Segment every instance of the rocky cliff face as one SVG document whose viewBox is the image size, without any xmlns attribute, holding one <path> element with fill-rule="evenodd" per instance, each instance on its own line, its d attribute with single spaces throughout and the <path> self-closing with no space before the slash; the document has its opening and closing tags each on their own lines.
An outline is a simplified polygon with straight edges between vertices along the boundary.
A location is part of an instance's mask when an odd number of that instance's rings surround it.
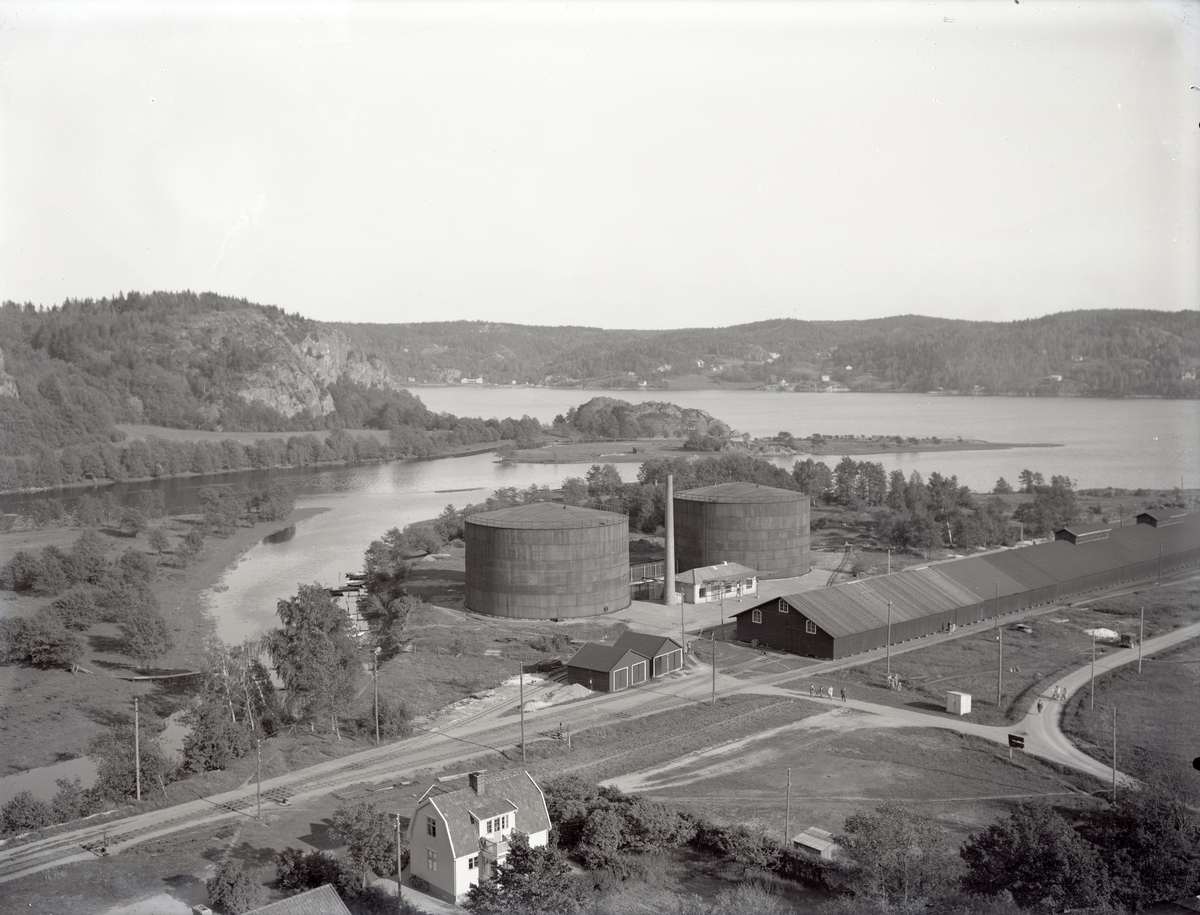
<svg viewBox="0 0 1200 915">
<path fill-rule="evenodd" d="M 366 387 L 377 386 L 400 391 L 402 387 L 378 359 L 361 354 L 342 331 L 323 327 L 306 327 L 291 319 L 278 320 L 256 311 L 233 311 L 201 314 L 178 330 L 170 342 L 177 357 L 187 359 L 222 359 L 230 370 L 231 390 L 222 393 L 269 407 L 290 418 L 306 410 L 317 416 L 325 416 L 336 409 L 328 387 L 335 382 L 351 381 Z"/>
<path fill-rule="evenodd" d="M 5 368 L 4 355 L 2 350 L 0 350 L 0 397 L 6 397 L 19 398 L 19 393 L 15 381 L 7 372 Z"/>
</svg>

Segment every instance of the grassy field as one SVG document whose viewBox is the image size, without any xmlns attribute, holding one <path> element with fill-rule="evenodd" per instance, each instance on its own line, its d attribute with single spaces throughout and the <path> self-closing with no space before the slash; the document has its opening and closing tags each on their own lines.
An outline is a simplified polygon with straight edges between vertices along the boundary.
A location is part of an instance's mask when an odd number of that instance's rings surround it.
<svg viewBox="0 0 1200 915">
<path fill-rule="evenodd" d="M 1060 675 L 1090 660 L 1092 640 L 1085 630 L 1103 628 L 1137 635 L 1139 607 L 1146 606 L 1146 638 L 1195 620 L 1200 614 L 1200 585 L 1195 584 L 1161 589 L 1149 588 L 1139 593 L 1089 601 L 1084 605 L 1055 609 L 1029 620 L 1033 633 L 1013 631 L 1011 622 L 1004 623 L 1004 663 L 1002 704 L 996 705 L 998 647 L 996 630 L 990 626 L 957 638 L 892 657 L 891 671 L 902 678 L 905 689 L 897 693 L 887 688 L 886 660 L 844 669 L 827 678 L 836 688 L 844 684 L 857 699 L 927 710 L 944 710 L 946 690 L 970 692 L 974 698 L 970 719 L 995 726 L 1020 719 L 1037 700 L 1043 686 Z M 1110 645 L 1097 644 L 1097 657 L 1115 649 Z M 798 680 L 791 686 L 803 689 L 806 681 Z"/>
<path fill-rule="evenodd" d="M 1112 764 L 1113 709 L 1116 713 L 1118 768 L 1135 775 L 1144 775 L 1149 758 L 1157 755 L 1191 773 L 1191 761 L 1200 754 L 1200 644 L 1194 641 L 1170 651 L 1146 657 L 1141 675 L 1135 665 L 1129 665 L 1097 679 L 1094 709 L 1089 691 L 1085 688 L 1074 695 L 1063 714 L 1063 729 L 1082 750 L 1098 760 Z"/>
<path fill-rule="evenodd" d="M 140 424 L 116 424 L 116 428 L 127 436 L 125 441 L 142 440 L 152 436 L 170 441 L 195 442 L 218 442 L 226 440 L 232 440 L 245 444 L 251 444 L 259 440 L 288 439 L 293 437 L 311 434 L 322 440 L 329 435 L 330 430 L 316 430 L 312 432 L 250 432 L 179 429 Z M 362 429 L 349 429 L 345 431 L 355 437 L 370 437 L 386 444 L 390 438 L 387 430 Z"/>
<path fill-rule="evenodd" d="M 113 675 L 135 672 L 134 661 L 120 653 L 119 630 L 113 624 L 99 624 L 81 635 L 85 647 L 81 665 L 91 673 L 71 674 L 63 669 L 47 671 L 0 665 L 0 775 L 80 756 L 92 736 L 115 722 L 130 718 L 133 698 L 139 697 L 143 713 L 165 717 L 181 703 L 181 682 L 148 683 L 119 680 Z M 207 537 L 201 555 L 184 570 L 161 564 L 152 585 L 176 647 L 154 663 L 158 668 L 195 669 L 203 655 L 205 640 L 213 631 L 201 593 L 219 580 L 225 569 L 266 534 L 323 510 L 310 509 L 294 511 L 290 518 L 274 526 L 240 527 L 228 538 Z M 67 551 L 82 531 L 74 528 L 53 528 L 0 534 L 0 555 L 10 555 L 17 550 L 38 550 L 49 544 Z M 49 598 L 0 590 L 0 616 L 36 614 L 50 603 Z M 112 558 L 130 548 L 150 553 L 145 537 L 128 537 L 114 531 L 103 531 Z M 163 520 L 163 526 L 173 544 L 192 529 L 197 519 L 185 516 Z M 170 560 L 170 551 L 160 558 Z"/>
</svg>

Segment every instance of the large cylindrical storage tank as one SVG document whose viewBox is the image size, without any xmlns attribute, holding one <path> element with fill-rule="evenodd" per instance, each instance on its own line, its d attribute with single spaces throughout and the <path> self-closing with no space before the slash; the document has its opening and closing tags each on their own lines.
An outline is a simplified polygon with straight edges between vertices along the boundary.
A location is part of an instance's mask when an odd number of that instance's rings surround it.
<svg viewBox="0 0 1200 915">
<path fill-rule="evenodd" d="M 623 609 L 630 604 L 628 525 L 627 515 L 553 503 L 536 503 L 468 516 L 465 521 L 465 602 L 467 609 L 491 615 L 530 619 L 571 618 L 598 615 Z"/>
<path fill-rule="evenodd" d="M 739 563 L 757 570 L 762 578 L 797 577 L 810 571 L 810 502 L 807 494 L 749 483 L 731 482 L 677 492 L 674 497 L 674 523 L 677 564 L 681 572 L 726 561 Z"/>
</svg>

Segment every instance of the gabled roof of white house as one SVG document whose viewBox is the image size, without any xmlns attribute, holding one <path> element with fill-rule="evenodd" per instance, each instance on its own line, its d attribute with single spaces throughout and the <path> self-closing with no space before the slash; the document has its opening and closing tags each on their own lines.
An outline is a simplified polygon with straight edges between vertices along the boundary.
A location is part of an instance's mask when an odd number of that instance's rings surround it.
<svg viewBox="0 0 1200 915">
<path fill-rule="evenodd" d="M 447 790 L 441 786 L 434 786 L 418 802 L 416 809 L 417 814 L 426 803 L 437 810 L 446 826 L 452 854 L 456 858 L 476 852 L 479 848 L 480 826 L 470 821 L 473 815 L 478 822 L 509 812 L 515 816 L 510 824 L 523 833 L 530 834 L 550 829 L 551 823 L 543 794 L 530 775 L 523 770 L 509 770 L 493 774 L 484 772 L 479 778 L 483 785 L 483 794 L 478 794 L 468 785 L 455 790 Z M 420 835 L 423 825 L 414 814 L 413 837 Z"/>
<path fill-rule="evenodd" d="M 758 571 L 738 563 L 728 561 L 717 564 L 698 568 L 676 575 L 676 581 L 691 584 L 700 584 L 710 581 L 738 580 L 758 576 Z"/>
</svg>

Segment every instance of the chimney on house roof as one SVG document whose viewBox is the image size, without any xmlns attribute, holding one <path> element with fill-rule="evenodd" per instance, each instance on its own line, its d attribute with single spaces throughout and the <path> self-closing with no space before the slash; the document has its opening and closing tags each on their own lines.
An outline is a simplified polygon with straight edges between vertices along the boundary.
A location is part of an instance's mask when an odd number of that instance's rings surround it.
<svg viewBox="0 0 1200 915">
<path fill-rule="evenodd" d="M 485 774 L 479 771 L 469 773 L 468 778 L 470 788 L 479 796 L 484 796 L 486 787 Z"/>
</svg>

